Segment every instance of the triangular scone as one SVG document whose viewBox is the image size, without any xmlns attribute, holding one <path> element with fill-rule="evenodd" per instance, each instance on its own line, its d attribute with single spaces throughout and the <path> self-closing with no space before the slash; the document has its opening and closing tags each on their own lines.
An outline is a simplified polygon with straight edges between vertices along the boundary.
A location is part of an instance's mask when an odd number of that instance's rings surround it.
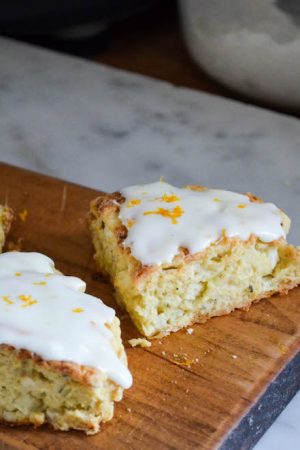
<svg viewBox="0 0 300 450">
<path fill-rule="evenodd" d="M 0 205 L 0 253 L 2 250 L 4 245 L 5 239 L 6 236 L 10 228 L 13 217 L 13 213 L 11 209 L 5 206 Z"/>
<path fill-rule="evenodd" d="M 286 239 L 290 223 L 289 218 L 273 204 L 265 203 L 250 194 L 245 195 L 197 186 L 190 186 L 180 189 L 163 182 L 130 187 L 116 193 L 101 195 L 91 203 L 91 231 L 96 252 L 95 259 L 100 270 L 109 275 L 115 288 L 118 302 L 126 309 L 140 332 L 147 336 L 160 336 L 198 322 L 203 322 L 211 317 L 229 313 L 236 308 L 247 308 L 252 303 L 277 292 L 285 293 L 300 283 L 300 249 L 287 244 Z"/>
<path fill-rule="evenodd" d="M 36 427 L 46 423 L 56 429 L 66 431 L 70 429 L 84 430 L 89 435 L 99 431 L 101 422 L 106 422 L 113 417 L 114 402 L 122 398 L 123 389 L 131 386 L 131 375 L 127 368 L 127 360 L 121 339 L 119 322 L 113 309 L 106 306 L 99 299 L 85 293 L 85 283 L 78 278 L 64 276 L 55 270 L 52 260 L 38 253 L 9 252 L 0 254 L 0 315 L 1 319 L 0 336 L 0 421 L 13 425 L 31 424 Z"/>
</svg>

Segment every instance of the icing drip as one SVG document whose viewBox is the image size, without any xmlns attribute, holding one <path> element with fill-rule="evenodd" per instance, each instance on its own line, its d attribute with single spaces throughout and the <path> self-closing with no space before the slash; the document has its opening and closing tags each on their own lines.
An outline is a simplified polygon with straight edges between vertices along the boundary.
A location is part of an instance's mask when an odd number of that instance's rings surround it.
<svg viewBox="0 0 300 450">
<path fill-rule="evenodd" d="M 115 317 L 115 311 L 103 304 L 101 300 L 85 293 L 85 283 L 78 278 L 61 275 L 55 271 L 53 260 L 41 254 L 35 253 L 8 252 L 0 255 L 0 343 L 5 343 L 19 349 L 25 349 L 35 353 L 46 360 L 52 360 L 70 362 L 91 367 L 106 373 L 109 378 L 124 388 L 130 387 L 132 380 L 131 375 L 124 363 L 120 360 L 112 346 L 113 334 L 105 324 L 111 324 Z"/>
<path fill-rule="evenodd" d="M 192 255 L 203 250 L 223 236 L 231 238 L 236 237 L 246 241 L 252 233 L 264 242 L 271 242 L 281 237 L 285 238 L 285 233 L 281 224 L 280 210 L 272 203 L 253 203 L 247 196 L 228 191 L 213 189 L 199 191 L 186 188 L 180 189 L 162 181 L 150 184 L 133 186 L 121 190 L 121 194 L 125 197 L 125 202 L 121 204 L 119 216 L 122 222 L 128 229 L 128 235 L 124 242 L 125 246 L 130 248 L 132 255 L 144 265 L 170 263 L 181 247 L 187 248 Z"/>
</svg>

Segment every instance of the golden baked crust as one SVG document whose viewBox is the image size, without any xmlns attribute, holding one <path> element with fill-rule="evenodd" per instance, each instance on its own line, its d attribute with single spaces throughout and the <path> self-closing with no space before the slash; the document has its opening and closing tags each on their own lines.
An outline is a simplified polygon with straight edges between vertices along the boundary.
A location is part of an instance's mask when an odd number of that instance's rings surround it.
<svg viewBox="0 0 300 450">
<path fill-rule="evenodd" d="M 181 248 L 170 264 L 154 265 L 144 265 L 132 256 L 130 249 L 123 246 L 128 230 L 119 218 L 120 204 L 126 200 L 118 191 L 112 194 L 102 194 L 91 202 L 90 224 L 94 245 L 96 250 L 95 259 L 100 271 L 109 276 L 115 288 L 117 301 L 127 310 L 140 332 L 146 336 L 158 337 L 196 322 L 203 322 L 211 317 L 229 313 L 236 308 L 247 308 L 254 302 L 278 292 L 283 294 L 300 283 L 300 249 L 291 246 L 282 238 L 270 243 L 263 243 L 253 234 L 246 242 L 240 239 L 223 236 L 203 251 L 192 255 L 187 249 Z M 283 212 L 281 214 L 283 227 L 287 233 L 291 221 Z M 247 195 L 252 202 L 262 202 L 262 200 L 249 193 Z M 189 189 L 204 191 L 204 186 L 188 186 Z"/>
<path fill-rule="evenodd" d="M 82 430 L 89 434 L 94 434 L 100 430 L 100 423 L 110 420 L 113 416 L 114 402 L 121 400 L 123 389 L 111 380 L 103 373 L 92 368 L 68 362 L 58 361 L 46 361 L 29 351 L 2 344 L 0 348 L 0 422 L 6 423 L 12 426 L 30 424 L 37 427 L 47 423 L 55 429 L 66 431 L 70 429 Z M 127 363 L 125 352 L 121 341 L 119 321 L 116 317 L 110 326 L 113 336 L 112 344 L 121 360 Z"/>
<path fill-rule="evenodd" d="M 9 208 L 5 206 L 0 205 L 0 252 L 2 251 L 4 244 L 6 236 L 8 233 L 10 229 L 13 218 L 13 211 Z"/>
</svg>

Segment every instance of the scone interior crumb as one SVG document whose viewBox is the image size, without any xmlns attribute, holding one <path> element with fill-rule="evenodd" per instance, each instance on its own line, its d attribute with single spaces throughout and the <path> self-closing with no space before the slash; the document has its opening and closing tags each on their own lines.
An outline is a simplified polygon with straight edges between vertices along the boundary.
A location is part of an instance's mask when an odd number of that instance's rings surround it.
<svg viewBox="0 0 300 450">
<path fill-rule="evenodd" d="M 1 420 L 13 425 L 20 424 L 31 424 L 37 427 L 46 422 L 50 424 L 56 429 L 66 431 L 72 428 L 83 430 L 88 434 L 93 434 L 99 431 L 101 422 L 105 422 L 111 419 L 113 415 L 113 402 L 121 399 L 123 390 L 114 383 L 98 373 L 96 377 L 98 382 L 94 385 L 89 383 L 83 378 L 76 380 L 66 369 L 63 364 L 52 365 L 35 359 L 32 355 L 23 354 L 8 346 L 0 345 L 0 378 L 1 382 L 0 411 Z"/>
<path fill-rule="evenodd" d="M 152 345 L 150 341 L 144 338 L 134 338 L 129 340 L 128 339 L 128 343 L 133 347 L 137 347 L 137 346 L 146 348 L 151 346 Z"/>
</svg>

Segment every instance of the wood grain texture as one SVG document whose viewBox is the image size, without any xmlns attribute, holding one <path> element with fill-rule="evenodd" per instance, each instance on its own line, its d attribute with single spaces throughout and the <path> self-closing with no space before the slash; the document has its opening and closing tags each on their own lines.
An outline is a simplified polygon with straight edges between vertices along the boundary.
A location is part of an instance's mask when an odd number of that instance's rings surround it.
<svg viewBox="0 0 300 450">
<path fill-rule="evenodd" d="M 131 348 L 126 340 L 139 336 L 126 314 L 119 310 L 114 300 L 111 286 L 95 272 L 92 246 L 87 225 L 89 202 L 97 195 L 96 191 L 6 165 L 0 163 L 0 203 L 5 202 L 15 210 L 16 218 L 6 246 L 11 248 L 21 240 L 22 251 L 41 251 L 54 259 L 57 267 L 67 274 L 78 276 L 86 280 L 88 293 L 101 297 L 105 303 L 116 308 L 121 321 L 122 334 L 134 380 L 134 386 L 126 392 L 123 401 L 116 405 L 114 420 L 102 426 L 101 432 L 97 436 L 87 437 L 79 432 L 54 432 L 46 427 L 36 430 L 25 427 L 12 429 L 0 426 L 0 448 L 25 450 L 42 449 L 102 450 L 127 449 L 217 449 L 228 435 L 263 394 L 268 386 L 297 354 L 300 348 L 300 288 L 295 289 L 287 296 L 263 300 L 246 312 L 237 311 L 228 316 L 212 319 L 204 325 L 193 326 L 194 333 L 189 335 L 183 330 L 161 340 L 153 341 L 151 348 Z M 25 209 L 29 212 L 24 223 L 17 214 Z"/>
</svg>

